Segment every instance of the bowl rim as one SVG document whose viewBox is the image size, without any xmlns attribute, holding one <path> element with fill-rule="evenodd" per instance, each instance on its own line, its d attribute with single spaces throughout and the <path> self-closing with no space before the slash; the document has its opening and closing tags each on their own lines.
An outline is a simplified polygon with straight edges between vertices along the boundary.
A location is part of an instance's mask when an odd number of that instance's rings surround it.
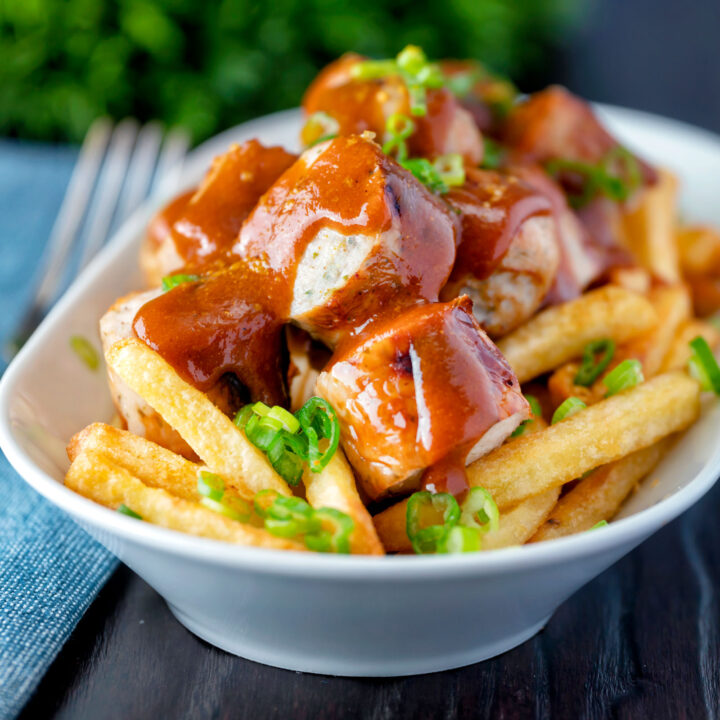
<svg viewBox="0 0 720 720">
<path fill-rule="evenodd" d="M 132 519 L 101 506 L 69 489 L 38 467 L 24 451 L 14 435 L 10 407 L 29 358 L 42 347 L 56 320 L 96 278 L 110 272 L 114 259 L 126 252 L 129 242 L 140 233 L 163 199 L 155 198 L 147 202 L 124 223 L 108 244 L 65 293 L 7 369 L 0 381 L 0 447 L 21 478 L 52 503 L 80 522 L 116 536 L 127 542 L 192 560 L 266 574 L 309 577 L 324 579 L 375 581 L 402 580 L 442 581 L 453 577 L 507 574 L 527 569 L 536 569 L 637 544 L 690 507 L 712 487 L 720 473 L 720 443 L 697 475 L 686 485 L 647 508 L 613 522 L 601 531 L 581 533 L 536 544 L 516 546 L 485 552 L 446 556 L 343 556 L 283 551 L 241 546 L 227 542 L 194 536 Z M 649 113 L 607 105 L 598 105 L 605 116 L 651 122 L 669 132 L 690 133 L 714 144 L 720 154 L 720 137 L 701 128 Z M 192 167 L 214 147 L 271 120 L 283 122 L 297 119 L 299 110 L 293 109 L 258 118 L 220 133 L 194 150 L 187 164 Z"/>
</svg>

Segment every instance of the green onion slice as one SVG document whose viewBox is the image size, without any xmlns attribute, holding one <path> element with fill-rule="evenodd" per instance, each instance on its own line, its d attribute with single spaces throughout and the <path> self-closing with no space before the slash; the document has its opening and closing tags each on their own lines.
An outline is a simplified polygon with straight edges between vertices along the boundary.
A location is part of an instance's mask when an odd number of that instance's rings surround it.
<svg viewBox="0 0 720 720">
<path fill-rule="evenodd" d="M 588 387 L 596 381 L 609 365 L 615 353 L 615 342 L 610 339 L 603 339 L 589 342 L 584 349 L 582 359 L 581 365 L 574 379 L 574 384 Z"/>
<path fill-rule="evenodd" d="M 451 527 L 440 543 L 439 552 L 454 554 L 459 553 L 476 552 L 481 550 L 481 531 L 474 527 L 459 524 Z"/>
<path fill-rule="evenodd" d="M 197 488 L 200 495 L 215 501 L 220 501 L 225 493 L 225 483 L 218 475 L 202 469 L 198 474 Z"/>
<path fill-rule="evenodd" d="M 579 161 L 563 159 L 552 160 L 546 164 L 547 171 L 556 178 L 565 171 L 582 177 L 581 192 L 569 195 L 570 204 L 577 209 L 583 206 L 599 193 L 617 202 L 624 202 L 642 184 L 642 175 L 637 160 L 627 149 L 617 146 L 609 152 L 595 165 Z"/>
<path fill-rule="evenodd" d="M 439 66 L 434 63 L 430 63 L 421 48 L 413 45 L 407 45 L 394 59 L 365 61 L 355 64 L 350 71 L 351 77 L 360 80 L 374 80 L 394 76 L 401 76 L 407 88 L 410 100 L 410 111 L 413 116 L 424 116 L 427 112 L 427 89 L 444 87 L 446 79 Z"/>
<path fill-rule="evenodd" d="M 273 406 L 267 416 L 281 423 L 281 424 L 284 429 L 292 434 L 296 433 L 300 428 L 300 424 L 293 414 L 279 406 Z"/>
<path fill-rule="evenodd" d="M 350 554 L 350 536 L 354 528 L 354 522 L 350 516 L 334 508 L 320 508 L 314 512 L 314 520 L 317 524 L 317 528 L 312 530 L 305 535 L 305 543 L 308 549 L 318 552 L 331 552 L 343 554 Z"/>
<path fill-rule="evenodd" d="M 464 526 L 478 530 L 483 533 L 497 530 L 499 526 L 499 510 L 491 494 L 485 489 L 481 487 L 473 487 L 468 492 L 461 506 L 460 524 Z"/>
<path fill-rule="evenodd" d="M 533 418 L 542 418 L 542 409 L 537 398 L 530 394 L 524 396 L 530 406 L 532 417 L 521 422 L 511 435 L 512 438 L 522 436 L 527 430 L 529 426 L 533 421 Z"/>
<path fill-rule="evenodd" d="M 455 498 L 450 493 L 438 493 L 434 494 L 427 491 L 421 491 L 413 494 L 409 499 L 406 514 L 406 531 L 416 553 L 421 554 L 437 551 L 448 532 L 460 520 L 460 508 Z"/>
<path fill-rule="evenodd" d="M 91 371 L 95 371 L 99 368 L 100 362 L 99 355 L 89 340 L 79 335 L 75 335 L 70 338 L 70 346 L 73 351 Z"/>
<path fill-rule="evenodd" d="M 398 162 L 404 161 L 407 157 L 408 153 L 406 140 L 415 131 L 415 125 L 411 118 L 401 113 L 394 113 L 388 117 L 386 124 L 386 132 L 389 138 L 382 146 L 382 151 L 389 155 L 394 151 Z"/>
<path fill-rule="evenodd" d="M 698 336 L 689 343 L 693 353 L 688 362 L 690 373 L 694 377 L 700 382 L 703 390 L 714 392 L 720 396 L 720 369 L 711 349 L 706 340 L 702 336 Z"/>
<path fill-rule="evenodd" d="M 239 497 L 225 494 L 221 501 L 206 496 L 201 498 L 200 503 L 207 508 L 238 522 L 247 522 L 251 517 L 252 509 L 249 503 Z"/>
<path fill-rule="evenodd" d="M 605 520 L 601 520 L 590 528 L 588 529 L 590 530 L 594 530 L 603 527 L 607 527 L 609 523 Z"/>
<path fill-rule="evenodd" d="M 142 520 L 142 516 L 140 515 L 124 504 L 122 504 L 117 508 L 117 512 L 127 516 L 138 520 Z"/>
<path fill-rule="evenodd" d="M 430 161 L 424 158 L 414 158 L 400 161 L 400 164 L 414 175 L 417 179 L 428 187 L 433 192 L 440 194 L 445 194 L 450 190 L 435 167 Z"/>
<path fill-rule="evenodd" d="M 575 397 L 569 397 L 556 409 L 552 417 L 551 424 L 555 424 L 568 418 L 587 407 L 586 403 Z"/>
<path fill-rule="evenodd" d="M 618 393 L 636 386 L 638 384 L 644 382 L 644 377 L 641 363 L 636 359 L 626 359 L 620 363 L 609 373 L 603 379 L 603 383 L 607 389 L 605 397 L 609 397 Z"/>
<path fill-rule="evenodd" d="M 457 153 L 451 153 L 437 157 L 433 164 L 435 169 L 438 173 L 442 182 L 448 187 L 459 186 L 465 184 L 466 175 L 462 156 Z"/>
<path fill-rule="evenodd" d="M 338 121 L 326 112 L 319 111 L 309 116 L 302 130 L 302 137 L 304 142 L 310 147 L 338 136 L 340 128 Z"/>
<path fill-rule="evenodd" d="M 257 515 L 262 519 L 268 518 L 269 509 L 281 495 L 277 491 L 270 489 L 266 489 L 256 493 L 253 502 L 254 509 Z"/>
<path fill-rule="evenodd" d="M 166 292 L 180 285 L 191 282 L 196 282 L 202 279 L 199 275 L 191 274 L 175 274 L 173 275 L 163 277 L 161 285 L 163 292 Z"/>
<path fill-rule="evenodd" d="M 339 443 L 340 435 L 340 424 L 334 409 L 327 401 L 319 397 L 311 397 L 295 415 L 300 424 L 302 433 L 306 436 L 308 444 L 308 462 L 311 472 L 318 473 L 324 469 L 336 451 Z M 321 452 L 319 446 L 319 439 L 325 439 L 329 441 L 326 449 Z"/>
</svg>

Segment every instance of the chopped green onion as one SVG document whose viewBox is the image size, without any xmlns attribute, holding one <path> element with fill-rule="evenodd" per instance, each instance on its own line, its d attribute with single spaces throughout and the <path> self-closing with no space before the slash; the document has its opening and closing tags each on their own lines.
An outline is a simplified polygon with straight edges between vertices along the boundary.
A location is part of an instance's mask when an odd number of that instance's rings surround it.
<svg viewBox="0 0 720 720">
<path fill-rule="evenodd" d="M 308 443 L 308 461 L 310 470 L 315 473 L 322 471 L 336 452 L 340 437 L 340 425 L 335 411 L 327 401 L 319 397 L 311 397 L 295 415 L 300 424 L 302 433 L 306 436 Z M 320 452 L 318 443 L 319 439 L 326 439 L 330 442 L 324 452 Z"/>
<path fill-rule="evenodd" d="M 524 397 L 528 402 L 530 406 L 531 410 L 533 416 L 540 418 L 543 416 L 542 409 L 539 401 L 536 396 L 527 393 Z"/>
<path fill-rule="evenodd" d="M 386 124 L 386 132 L 390 139 L 385 142 L 382 147 L 382 151 L 388 155 L 395 151 L 396 158 L 398 162 L 404 161 L 407 157 L 408 152 L 406 140 L 415 131 L 415 125 L 411 118 L 401 113 L 394 113 L 388 117 Z"/>
<path fill-rule="evenodd" d="M 451 527 L 445 536 L 440 542 L 439 547 L 439 552 L 454 554 L 459 553 L 476 552 L 481 550 L 481 531 L 477 528 L 460 524 Z"/>
<path fill-rule="evenodd" d="M 483 136 L 484 151 L 481 166 L 486 169 L 497 169 L 503 163 L 505 156 L 505 150 L 500 144 L 490 138 Z"/>
<path fill-rule="evenodd" d="M 689 343 L 693 353 L 688 362 L 690 373 L 694 377 L 700 382 L 703 390 L 710 391 L 720 395 L 720 368 L 706 340 L 699 335 Z"/>
<path fill-rule="evenodd" d="M 200 499 L 200 503 L 207 508 L 238 522 L 246 522 L 250 519 L 252 511 L 250 505 L 246 501 L 239 497 L 225 494 L 220 501 L 207 496 Z"/>
<path fill-rule="evenodd" d="M 309 147 L 310 147 L 338 136 L 340 128 L 338 121 L 326 112 L 319 111 L 309 116 L 301 132 L 302 141 Z"/>
<path fill-rule="evenodd" d="M 599 528 L 606 527 L 608 526 L 608 522 L 605 520 L 601 520 L 589 529 L 590 530 L 594 530 Z"/>
<path fill-rule="evenodd" d="M 303 456 L 297 454 L 288 441 L 292 436 L 287 431 L 283 430 L 276 434 L 267 449 L 267 456 L 270 463 L 277 473 L 282 477 L 292 486 L 298 485 L 302 477 L 304 466 Z"/>
<path fill-rule="evenodd" d="M 542 409 L 537 398 L 530 394 L 526 394 L 525 398 L 528 402 L 530 406 L 532 417 L 521 422 L 511 435 L 512 438 L 522 436 L 527 430 L 529 426 L 533 421 L 533 418 L 542 418 Z"/>
<path fill-rule="evenodd" d="M 493 531 L 497 530 L 499 526 L 499 510 L 491 494 L 485 489 L 481 487 L 473 487 L 468 492 L 466 497 L 461 506 L 460 523 L 464 526 L 476 529 L 482 532 Z"/>
<path fill-rule="evenodd" d="M 575 397 L 569 397 L 556 409 L 552 417 L 551 424 L 555 424 L 568 418 L 587 407 L 586 403 Z"/>
<path fill-rule="evenodd" d="M 415 492 L 409 499 L 406 514 L 406 531 L 415 552 L 421 554 L 437 551 L 451 527 L 457 524 L 460 517 L 460 508 L 455 498 L 450 493 L 439 493 L 433 494 L 427 491 Z"/>
<path fill-rule="evenodd" d="M 87 367 L 93 371 L 98 369 L 100 362 L 98 353 L 90 342 L 84 336 L 75 335 L 70 338 L 70 346 L 74 353 L 84 362 Z"/>
<path fill-rule="evenodd" d="M 314 520 L 318 527 L 305 534 L 305 543 L 308 549 L 320 552 L 331 552 L 343 554 L 350 554 L 350 536 L 354 528 L 354 522 L 350 516 L 334 508 L 320 508 L 314 512 Z"/>
<path fill-rule="evenodd" d="M 641 363 L 636 359 L 626 359 L 619 364 L 609 373 L 603 379 L 603 383 L 607 389 L 605 397 L 609 397 L 618 393 L 636 386 L 638 384 L 644 382 L 644 377 Z"/>
<path fill-rule="evenodd" d="M 595 165 L 580 161 L 564 159 L 554 159 L 546 164 L 546 170 L 556 178 L 566 171 L 582 177 L 582 187 L 579 193 L 570 194 L 568 198 L 571 205 L 576 209 L 585 205 L 599 193 L 617 202 L 624 202 L 642 184 L 642 177 L 637 160 L 627 149 L 617 146 L 609 152 Z"/>
<path fill-rule="evenodd" d="M 281 537 L 289 538 L 315 531 L 319 528 L 319 522 L 315 520 L 314 512 L 308 503 L 299 498 L 294 497 L 278 496 L 268 510 L 265 519 L 265 527 L 271 534 Z"/>
<path fill-rule="evenodd" d="M 266 489 L 256 493 L 253 502 L 255 513 L 262 519 L 267 518 L 269 510 L 275 501 L 277 499 L 282 496 L 276 491 L 271 489 Z"/>
<path fill-rule="evenodd" d="M 140 515 L 124 504 L 122 504 L 117 508 L 117 512 L 127 516 L 135 519 L 142 520 L 142 516 Z"/>
<path fill-rule="evenodd" d="M 429 63 L 425 54 L 420 47 L 409 45 L 398 54 L 394 60 L 369 60 L 355 64 L 350 71 L 351 78 L 362 80 L 374 80 L 394 76 L 401 76 L 407 88 L 410 100 L 410 111 L 413 116 L 424 116 L 427 112 L 427 89 L 444 87 L 446 79 L 439 66 L 433 63 Z"/>
<path fill-rule="evenodd" d="M 249 420 L 254 414 L 252 405 L 246 405 L 237 412 L 233 422 L 240 429 L 244 430 Z"/>
<path fill-rule="evenodd" d="M 431 191 L 439 194 L 443 194 L 447 193 L 449 189 L 438 172 L 430 161 L 424 158 L 414 158 L 400 161 L 400 164 L 414 175 L 417 179 L 428 187 Z"/>
<path fill-rule="evenodd" d="M 271 418 L 281 423 L 281 425 L 284 429 L 293 434 L 297 432 L 300 428 L 299 421 L 290 412 L 279 406 L 274 406 L 267 415 L 268 418 Z"/>
<path fill-rule="evenodd" d="M 609 365 L 615 353 L 615 342 L 610 339 L 602 339 L 588 343 L 584 349 L 581 365 L 574 379 L 574 384 L 588 387 L 596 381 Z"/>
<path fill-rule="evenodd" d="M 212 500 L 217 501 L 221 500 L 225 491 L 225 482 L 217 475 L 205 470 L 201 470 L 198 475 L 197 488 L 199 494 Z"/>
<path fill-rule="evenodd" d="M 461 99 L 467 96 L 472 90 L 482 75 L 476 67 L 463 72 L 458 72 L 445 77 L 445 84 L 455 96 Z"/>
<path fill-rule="evenodd" d="M 449 187 L 460 186 L 465 183 L 466 175 L 462 155 L 455 153 L 443 155 L 436 158 L 433 164 L 441 179 L 444 184 Z"/>
<path fill-rule="evenodd" d="M 162 277 L 162 291 L 166 292 L 182 284 L 201 280 L 200 276 L 192 274 L 175 274 L 173 275 Z"/>
</svg>

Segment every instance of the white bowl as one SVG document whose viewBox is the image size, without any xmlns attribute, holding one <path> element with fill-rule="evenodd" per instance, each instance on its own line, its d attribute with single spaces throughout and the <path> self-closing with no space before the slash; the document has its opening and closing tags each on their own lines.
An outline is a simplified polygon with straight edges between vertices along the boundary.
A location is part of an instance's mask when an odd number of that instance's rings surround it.
<svg viewBox="0 0 720 720">
<path fill-rule="evenodd" d="M 106 249 L 71 288 L 7 370 L 0 387 L 0 444 L 12 464 L 30 485 L 73 518 L 160 593 L 181 623 L 205 640 L 232 653 L 270 665 L 309 672 L 353 676 L 387 676 L 416 674 L 448 669 L 486 659 L 514 647 L 540 630 L 560 603 L 579 588 L 697 501 L 712 485 L 720 472 L 719 407 L 709 401 L 704 415 L 642 489 L 629 500 L 620 518 L 607 528 L 541 544 L 461 556 L 368 558 L 286 553 L 241 547 L 191 536 L 136 521 L 99 506 L 65 488 L 61 482 L 68 463 L 63 449 L 70 436 L 88 423 L 111 417 L 111 405 L 103 373 L 91 373 L 70 350 L 67 339 L 77 333 L 97 340 L 97 320 L 117 296 L 142 286 L 137 263 L 138 246 L 153 208 L 145 208 L 129 220 Z M 684 216 L 720 224 L 720 207 L 712 181 L 720 176 L 720 138 L 683 124 L 628 110 L 599 108 L 617 136 L 651 160 L 671 167 L 682 178 Z M 230 142 L 257 136 L 263 141 L 295 146 L 300 116 L 293 110 L 248 123 L 211 140 L 196 151 L 186 167 L 185 184 L 197 183 L 213 155 L 223 151 Z"/>
</svg>

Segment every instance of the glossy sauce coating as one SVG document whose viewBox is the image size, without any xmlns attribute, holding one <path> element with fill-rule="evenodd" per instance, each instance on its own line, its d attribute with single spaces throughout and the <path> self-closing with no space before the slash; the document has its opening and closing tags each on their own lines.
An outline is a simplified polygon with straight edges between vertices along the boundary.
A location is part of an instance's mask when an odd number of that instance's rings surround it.
<svg viewBox="0 0 720 720">
<path fill-rule="evenodd" d="M 347 237 L 370 236 L 379 242 L 360 270 L 344 279 L 345 285 L 313 312 L 312 324 L 318 336 L 338 338 L 365 328 L 379 316 L 397 312 L 399 308 L 419 302 L 437 300 L 439 291 L 447 279 L 455 257 L 455 218 L 444 203 L 426 189 L 409 173 L 383 154 L 376 144 L 360 137 L 341 137 L 310 150 L 282 176 L 261 200 L 243 227 L 234 251 L 240 258 L 259 264 L 289 287 L 294 288 L 299 264 L 312 240 L 322 231 L 330 230 Z"/>
<path fill-rule="evenodd" d="M 346 55 L 327 67 L 310 86 L 303 100 L 303 108 L 308 115 L 318 112 L 327 113 L 339 123 L 339 135 L 361 134 L 366 131 L 374 132 L 381 143 L 386 141 L 386 121 L 393 113 L 400 113 L 410 117 L 410 98 L 404 82 L 398 75 L 376 80 L 354 80 L 350 74 L 352 66 L 363 60 L 362 56 Z M 469 115 L 465 123 L 466 113 L 450 91 L 444 88 L 427 90 L 427 115 L 412 117 L 416 130 L 408 140 L 409 156 L 431 158 L 450 152 L 460 152 L 471 165 L 481 162 L 483 149 L 480 133 Z"/>
<path fill-rule="evenodd" d="M 488 277 L 504 257 L 519 229 L 525 221 L 534 216 L 551 214 L 552 206 L 547 197 L 512 175 L 504 175 L 490 170 L 466 169 L 466 184 L 451 189 L 445 197 L 448 203 L 459 211 L 462 228 L 461 239 L 452 276 L 457 276 L 468 273 L 479 279 Z"/>
<path fill-rule="evenodd" d="M 472 305 L 466 296 L 448 303 L 427 304 L 408 309 L 400 315 L 378 323 L 370 334 L 346 340 L 337 350 L 318 387 L 335 406 L 342 420 L 345 446 L 370 495 L 378 496 L 414 472 L 430 467 L 426 474 L 426 485 L 437 491 L 463 492 L 467 488 L 464 471 L 465 458 L 472 447 L 485 432 L 499 421 L 526 408 L 517 380 L 504 358 L 479 327 L 472 315 Z"/>
<path fill-rule="evenodd" d="M 169 362 L 185 380 L 202 390 L 208 390 L 227 372 L 234 373 L 249 390 L 253 400 L 260 400 L 270 405 L 285 404 L 287 399 L 281 363 L 282 351 L 281 339 L 283 298 L 280 288 L 269 288 L 266 277 L 239 263 L 197 282 L 183 283 L 142 306 L 135 317 L 133 325 L 136 335 Z"/>
<path fill-rule="evenodd" d="M 167 238 L 161 234 L 170 223 L 170 238 L 184 268 L 196 271 L 223 263 L 238 234 L 242 224 L 261 196 L 284 171 L 295 161 L 296 156 L 279 147 L 265 147 L 256 140 L 251 140 L 239 145 L 233 145 L 228 152 L 215 158 L 207 175 L 192 196 L 183 204 L 184 196 L 172 202 L 157 218 L 153 234 L 159 242 Z"/>
</svg>

